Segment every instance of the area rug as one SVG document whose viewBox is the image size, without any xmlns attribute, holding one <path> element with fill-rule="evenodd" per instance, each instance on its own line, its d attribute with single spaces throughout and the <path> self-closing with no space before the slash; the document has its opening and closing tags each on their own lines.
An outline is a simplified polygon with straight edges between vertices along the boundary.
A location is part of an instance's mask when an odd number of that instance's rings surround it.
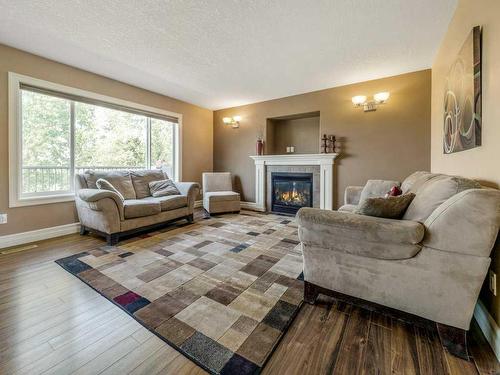
<svg viewBox="0 0 500 375">
<path fill-rule="evenodd" d="M 303 301 L 302 261 L 296 225 L 292 219 L 278 215 L 244 212 L 238 215 L 227 215 L 201 220 L 193 224 L 171 227 L 162 232 L 156 232 L 113 246 L 105 246 L 57 260 L 58 264 L 120 307 L 151 331 L 206 370 L 214 374 L 252 374 L 259 373 L 296 315 Z"/>
</svg>

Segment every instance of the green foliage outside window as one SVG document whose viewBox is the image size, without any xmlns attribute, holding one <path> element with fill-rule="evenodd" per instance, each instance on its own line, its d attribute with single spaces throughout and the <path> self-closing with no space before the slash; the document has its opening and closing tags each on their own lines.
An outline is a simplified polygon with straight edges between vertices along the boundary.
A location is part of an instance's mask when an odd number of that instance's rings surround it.
<svg viewBox="0 0 500 375">
<path fill-rule="evenodd" d="M 71 172 L 71 104 L 70 100 L 28 91 L 22 89 L 22 192 L 28 193 L 70 190 Z M 74 101 L 74 157 L 75 169 L 77 173 L 87 169 L 105 170 L 110 169 L 139 169 L 148 167 L 147 143 L 148 139 L 148 118 L 145 116 Z M 161 167 L 172 173 L 174 146 L 174 124 L 167 121 L 150 118 L 151 137 L 150 152 L 150 168 Z"/>
</svg>

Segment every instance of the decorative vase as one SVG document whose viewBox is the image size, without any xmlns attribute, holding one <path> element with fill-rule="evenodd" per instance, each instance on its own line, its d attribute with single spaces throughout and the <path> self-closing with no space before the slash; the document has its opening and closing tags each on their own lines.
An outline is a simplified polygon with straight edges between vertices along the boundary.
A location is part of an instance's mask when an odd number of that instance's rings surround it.
<svg viewBox="0 0 500 375">
<path fill-rule="evenodd" d="M 263 140 L 259 139 L 256 144 L 256 149 L 257 155 L 263 155 L 264 144 Z"/>
</svg>

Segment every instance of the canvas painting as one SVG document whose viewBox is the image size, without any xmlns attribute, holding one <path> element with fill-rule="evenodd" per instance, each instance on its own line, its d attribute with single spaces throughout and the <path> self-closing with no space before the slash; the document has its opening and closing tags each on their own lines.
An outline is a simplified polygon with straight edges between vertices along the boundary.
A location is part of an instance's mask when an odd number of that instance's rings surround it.
<svg viewBox="0 0 500 375">
<path fill-rule="evenodd" d="M 481 145 L 482 116 L 481 99 L 482 101 L 481 79 L 481 27 L 476 25 L 470 33 L 451 67 L 446 80 L 444 104 L 444 125 L 443 147 L 445 155 L 471 149 Z"/>
</svg>

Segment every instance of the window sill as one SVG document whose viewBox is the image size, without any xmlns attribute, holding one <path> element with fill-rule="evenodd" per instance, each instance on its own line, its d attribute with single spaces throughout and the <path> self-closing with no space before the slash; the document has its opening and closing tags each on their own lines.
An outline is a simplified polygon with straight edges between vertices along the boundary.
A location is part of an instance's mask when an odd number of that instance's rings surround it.
<svg viewBox="0 0 500 375">
<path fill-rule="evenodd" d="M 28 206 L 42 205 L 47 204 L 67 202 L 74 201 L 75 197 L 74 193 L 67 194 L 56 195 L 37 197 L 33 197 L 17 199 L 12 199 L 9 203 L 9 208 L 23 207 Z"/>
</svg>

